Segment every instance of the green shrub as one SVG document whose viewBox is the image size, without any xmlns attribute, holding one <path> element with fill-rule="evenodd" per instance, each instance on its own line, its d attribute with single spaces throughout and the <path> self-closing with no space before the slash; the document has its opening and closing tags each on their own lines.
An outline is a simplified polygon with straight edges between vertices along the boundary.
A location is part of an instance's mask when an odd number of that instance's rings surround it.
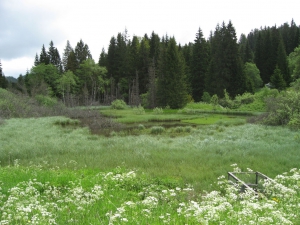
<svg viewBox="0 0 300 225">
<path fill-rule="evenodd" d="M 201 99 L 203 102 L 210 103 L 211 99 L 211 97 L 209 93 L 208 92 L 204 92 L 202 98 Z"/>
<path fill-rule="evenodd" d="M 183 133 L 184 132 L 184 128 L 181 126 L 177 127 L 175 129 L 176 134 L 177 133 Z"/>
<path fill-rule="evenodd" d="M 245 93 L 242 95 L 237 95 L 235 98 L 235 100 L 237 100 L 242 104 L 249 104 L 253 102 L 254 102 L 255 98 L 255 97 L 253 94 L 249 93 Z"/>
<path fill-rule="evenodd" d="M 288 124 L 288 127 L 293 130 L 299 130 L 300 128 L 300 115 L 295 115 L 297 116 L 293 116 L 290 120 Z"/>
<path fill-rule="evenodd" d="M 164 109 L 157 107 L 153 109 L 153 113 L 156 114 L 163 114 L 163 110 Z"/>
<path fill-rule="evenodd" d="M 184 129 L 185 132 L 189 133 L 194 129 L 190 126 L 186 126 Z"/>
<path fill-rule="evenodd" d="M 49 97 L 49 96 L 40 95 L 36 95 L 35 98 L 39 104 L 44 106 L 51 107 L 57 104 L 57 99 Z"/>
<path fill-rule="evenodd" d="M 161 126 L 155 126 L 151 127 L 151 131 L 150 129 L 151 134 L 160 134 L 164 132 L 165 130 L 165 128 Z"/>
<path fill-rule="evenodd" d="M 211 99 L 210 103 L 213 105 L 213 109 L 215 110 L 219 103 L 219 100 L 217 95 L 215 94 L 214 94 Z"/>
<path fill-rule="evenodd" d="M 144 130 L 145 128 L 146 127 L 142 124 L 139 124 L 138 127 L 139 130 Z"/>
<path fill-rule="evenodd" d="M 127 104 L 122 100 L 120 99 L 116 99 L 118 100 L 114 100 L 111 104 L 111 108 L 114 109 L 119 109 L 117 110 L 125 109 L 127 108 Z"/>
<path fill-rule="evenodd" d="M 133 110 L 134 114 L 141 115 L 145 114 L 145 111 L 144 106 L 143 108 L 140 104 L 138 107 L 134 107 Z"/>
</svg>

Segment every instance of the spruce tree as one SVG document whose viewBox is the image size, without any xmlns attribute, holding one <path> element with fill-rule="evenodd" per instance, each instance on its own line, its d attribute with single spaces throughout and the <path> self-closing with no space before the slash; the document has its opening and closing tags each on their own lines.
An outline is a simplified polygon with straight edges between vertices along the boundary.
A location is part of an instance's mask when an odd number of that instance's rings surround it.
<svg viewBox="0 0 300 225">
<path fill-rule="evenodd" d="M 50 63 L 55 66 L 56 66 L 60 73 L 61 71 L 62 73 L 62 68 L 60 55 L 56 47 L 55 48 L 52 40 L 49 45 L 48 53 L 49 63 Z"/>
<path fill-rule="evenodd" d="M 284 80 L 285 80 L 287 86 L 289 86 L 289 85 L 291 82 L 292 81 L 288 66 L 288 62 L 286 53 L 285 48 L 283 42 L 283 40 L 281 39 L 277 49 L 277 65 L 280 70 Z"/>
<path fill-rule="evenodd" d="M 239 55 L 238 45 L 237 42 L 235 29 L 230 20 L 227 27 L 223 21 L 222 27 L 217 26 L 214 35 L 212 39 L 211 50 L 212 57 L 208 71 L 208 75 L 206 81 L 206 89 L 211 95 L 216 94 L 222 98 L 224 94 L 224 89 L 226 89 L 232 98 L 238 94 L 241 94 L 251 88 L 247 86 L 247 79 L 243 71 L 243 63 Z"/>
<path fill-rule="evenodd" d="M 264 84 L 268 83 L 269 82 L 267 78 L 263 75 L 265 75 L 265 73 L 262 73 L 264 66 L 264 62 L 263 55 L 264 47 L 263 49 L 264 44 L 261 31 L 259 32 L 256 43 L 255 56 L 254 60 L 256 65 L 260 72 L 260 74 Z"/>
<path fill-rule="evenodd" d="M 68 70 L 68 59 L 70 55 L 70 54 L 73 50 L 74 53 L 73 49 L 70 44 L 69 40 L 67 40 L 67 43 L 63 53 L 62 63 L 63 69 L 66 73 Z"/>
<path fill-rule="evenodd" d="M 37 52 L 36 54 L 34 63 L 34 67 L 35 66 L 39 65 L 40 61 L 39 63 L 39 58 Z"/>
<path fill-rule="evenodd" d="M 72 49 L 67 59 L 67 60 L 64 70 L 65 68 L 66 73 L 69 70 L 73 72 L 74 73 L 75 73 L 79 66 L 76 58 L 75 53 Z"/>
<path fill-rule="evenodd" d="M 178 47 L 176 44 L 175 37 L 169 39 L 167 45 L 167 46 L 161 55 L 160 65 L 159 69 L 158 88 L 157 96 L 159 105 L 163 107 L 168 106 L 175 109 L 184 107 L 187 103 L 188 97 L 186 85 L 186 77 L 184 67 L 185 67 L 184 62 L 182 55 L 178 52 Z"/>
<path fill-rule="evenodd" d="M 107 53 L 106 53 L 104 48 L 103 47 L 99 57 L 99 61 L 98 62 L 99 66 L 106 67 L 107 65 Z"/>
<path fill-rule="evenodd" d="M 276 89 L 281 90 L 285 89 L 286 87 L 286 83 L 280 70 L 277 65 L 276 67 L 273 74 L 270 79 L 271 81 L 272 87 L 273 85 Z"/>
<path fill-rule="evenodd" d="M 113 76 L 116 72 L 115 73 L 116 68 L 115 64 L 116 62 L 115 58 L 116 50 L 116 40 L 114 36 L 112 38 L 111 36 L 110 43 L 108 48 L 107 59 L 107 68 L 109 76 Z"/>
<path fill-rule="evenodd" d="M 139 78 L 140 92 L 142 93 L 146 93 L 147 91 L 147 86 L 149 82 L 148 74 L 148 70 L 150 63 L 150 48 L 149 39 L 148 39 L 144 37 L 141 41 L 139 51 L 138 61 L 139 63 Z"/>
<path fill-rule="evenodd" d="M 201 100 L 205 87 L 205 76 L 208 70 L 209 60 L 209 45 L 203 36 L 203 34 L 201 28 L 199 28 L 195 38 L 194 43 L 192 50 L 191 68 L 190 85 L 191 83 L 192 95 L 193 99 L 197 102 Z"/>
<path fill-rule="evenodd" d="M 2 72 L 2 68 L 1 59 L 0 61 L 0 88 L 6 89 L 8 86 L 8 82 L 4 75 L 3 70 Z"/>
<path fill-rule="evenodd" d="M 158 65 L 158 63 L 160 52 L 160 39 L 159 35 L 154 33 L 154 31 L 153 31 L 150 38 L 150 50 L 149 57 L 150 59 L 154 59 L 155 67 L 159 66 Z"/>
<path fill-rule="evenodd" d="M 48 65 L 50 61 L 49 58 L 49 57 L 43 44 L 42 49 L 40 54 L 40 58 L 39 62 L 41 63 L 45 63 L 43 64 Z"/>
<path fill-rule="evenodd" d="M 88 45 L 83 43 L 82 38 L 77 44 L 75 48 L 75 51 L 74 51 L 78 65 L 80 64 L 87 59 L 92 59 L 92 56 L 89 49 Z"/>
</svg>

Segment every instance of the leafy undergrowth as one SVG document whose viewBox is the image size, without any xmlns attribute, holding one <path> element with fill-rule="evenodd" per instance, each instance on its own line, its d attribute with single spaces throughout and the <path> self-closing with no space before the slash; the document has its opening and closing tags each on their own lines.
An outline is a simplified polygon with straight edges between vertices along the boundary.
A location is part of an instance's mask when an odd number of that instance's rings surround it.
<svg viewBox="0 0 300 225">
<path fill-rule="evenodd" d="M 241 192 L 238 186 L 230 185 L 224 176 L 218 178 L 219 189 L 204 193 L 196 193 L 192 186 L 169 179 L 152 179 L 133 170 L 126 170 L 119 167 L 110 172 L 91 172 L 87 170 L 61 170 L 57 168 L 45 171 L 41 166 L 21 167 L 16 160 L 14 166 L 0 168 L 0 179 L 1 183 L 0 194 L 0 225 L 13 224 L 117 224 L 267 224 L 299 224 L 300 205 L 300 191 L 299 187 L 300 177 L 300 169 L 295 169 L 278 176 L 273 180 L 264 184 L 265 195 L 256 195 L 251 191 Z M 20 180 L 13 180 L 10 176 L 16 176 Z M 239 170 L 235 164 L 233 170 Z"/>
</svg>

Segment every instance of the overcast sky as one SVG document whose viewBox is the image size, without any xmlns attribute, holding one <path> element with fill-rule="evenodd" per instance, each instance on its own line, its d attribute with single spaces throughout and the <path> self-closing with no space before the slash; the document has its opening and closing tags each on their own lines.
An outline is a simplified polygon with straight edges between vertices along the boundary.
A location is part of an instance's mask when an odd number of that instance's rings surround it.
<svg viewBox="0 0 300 225">
<path fill-rule="evenodd" d="M 117 36 L 118 32 L 123 32 L 126 28 L 131 39 L 133 35 L 142 36 L 146 33 L 150 36 L 153 31 L 161 37 L 166 34 L 170 36 L 175 36 L 177 43 L 185 44 L 194 40 L 197 29 L 201 28 L 206 39 L 209 35 L 210 31 L 214 31 L 217 24 L 227 23 L 231 20 L 239 39 L 241 33 L 248 34 L 252 29 L 266 26 L 281 25 L 286 22 L 290 23 L 293 18 L 298 26 L 300 22 L 300 0 L 253 0 L 249 1 L 239 0 L 152 0 L 145 1 L 138 0 L 0 0 L 0 58 L 5 76 L 12 76 L 17 78 L 20 74 L 25 74 L 27 69 L 32 68 L 36 52 L 39 56 L 43 43 L 47 50 L 51 39 L 62 55 L 68 39 L 73 49 L 81 38 L 90 48 L 94 60 L 98 61 L 100 53 L 103 47 L 107 50 L 111 36 Z"/>
</svg>

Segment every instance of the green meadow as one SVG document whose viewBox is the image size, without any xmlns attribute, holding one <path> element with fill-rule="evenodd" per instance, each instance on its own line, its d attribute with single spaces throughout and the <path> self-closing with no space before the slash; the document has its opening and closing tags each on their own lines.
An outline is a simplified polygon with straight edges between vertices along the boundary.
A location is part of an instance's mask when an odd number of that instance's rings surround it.
<svg viewBox="0 0 300 225">
<path fill-rule="evenodd" d="M 124 125 L 116 129 L 108 128 L 103 133 L 83 125 L 80 119 L 72 119 L 60 116 L 33 118 L 14 118 L 1 120 L 0 131 L 0 184 L 0 224 L 159 224 L 298 224 L 299 212 L 297 206 L 300 201 L 299 186 L 300 178 L 299 171 L 292 168 L 299 168 L 300 156 L 299 151 L 300 133 L 284 127 L 274 127 L 247 123 L 250 114 L 209 108 L 204 110 L 202 106 L 194 104 L 182 110 L 159 109 L 151 110 L 132 108 L 117 110 L 106 107 L 88 108 Z M 239 189 L 227 184 L 227 172 L 236 170 L 236 163 L 241 171 L 260 171 L 276 181 L 276 185 L 265 184 L 266 194 L 262 197 L 253 196 L 247 192 L 241 197 Z"/>
</svg>

